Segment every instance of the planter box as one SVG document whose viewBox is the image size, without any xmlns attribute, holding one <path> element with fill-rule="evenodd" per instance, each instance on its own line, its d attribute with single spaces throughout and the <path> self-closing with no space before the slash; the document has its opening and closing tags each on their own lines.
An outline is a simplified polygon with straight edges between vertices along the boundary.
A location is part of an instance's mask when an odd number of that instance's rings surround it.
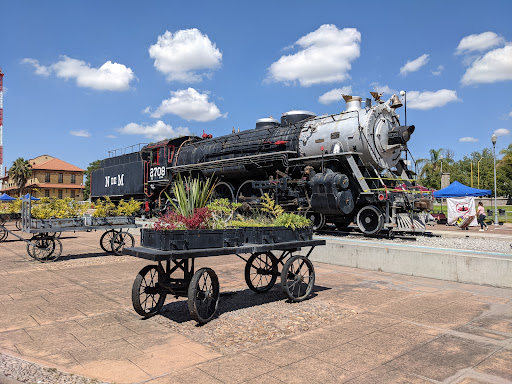
<svg viewBox="0 0 512 384">
<path fill-rule="evenodd" d="M 90 221 L 92 226 L 115 225 L 135 224 L 135 217 L 127 216 L 116 216 L 112 217 L 90 217 Z"/>
<path fill-rule="evenodd" d="M 240 246 L 244 244 L 268 244 L 308 240 L 312 240 L 312 228 L 306 228 L 294 230 L 283 227 L 247 227 L 243 228 L 233 228 L 214 230 L 180 230 L 158 231 L 151 229 L 145 228 L 141 230 L 141 246 L 163 250 L 181 250 L 232 247 Z"/>
<path fill-rule="evenodd" d="M 31 219 L 31 228 L 36 229 L 43 229 L 60 228 L 75 227 L 79 227 L 84 226 L 84 218 L 65 218 L 61 219 L 57 218 L 51 219 Z"/>
</svg>

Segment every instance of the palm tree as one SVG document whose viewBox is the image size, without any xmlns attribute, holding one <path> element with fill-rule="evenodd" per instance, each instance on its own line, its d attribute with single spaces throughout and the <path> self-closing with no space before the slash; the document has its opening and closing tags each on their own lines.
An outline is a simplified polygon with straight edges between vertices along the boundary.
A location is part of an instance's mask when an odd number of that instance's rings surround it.
<svg viewBox="0 0 512 384">
<path fill-rule="evenodd" d="M 21 196 L 24 188 L 28 180 L 32 174 L 32 170 L 28 161 L 20 157 L 15 160 L 9 170 L 9 174 L 18 187 L 19 189 L 19 196 Z"/>
<path fill-rule="evenodd" d="M 501 166 L 512 165 L 512 144 L 509 144 L 508 148 L 500 150 L 500 154 L 504 155 L 502 159 L 499 162 L 499 166 Z"/>
<path fill-rule="evenodd" d="M 438 175 L 440 175 L 443 165 L 447 171 L 449 169 L 446 167 L 453 163 L 453 159 L 447 155 L 443 156 L 444 149 L 442 148 L 438 149 L 432 149 L 429 151 L 430 155 L 430 159 L 422 158 L 424 159 L 418 159 L 416 163 L 419 168 L 419 177 L 422 181 L 423 185 L 429 187 L 433 188 L 437 188 L 439 184 L 438 181 Z"/>
</svg>

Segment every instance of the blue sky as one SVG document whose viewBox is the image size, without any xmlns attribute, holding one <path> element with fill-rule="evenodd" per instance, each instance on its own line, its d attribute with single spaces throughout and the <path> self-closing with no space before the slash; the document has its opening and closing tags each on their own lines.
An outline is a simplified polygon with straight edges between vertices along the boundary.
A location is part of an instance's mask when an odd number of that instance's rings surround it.
<svg viewBox="0 0 512 384">
<path fill-rule="evenodd" d="M 3 1 L 0 10 L 0 66 L 4 73 L 4 166 L 9 167 L 16 157 L 32 158 L 47 153 L 84 168 L 92 161 L 108 157 L 108 150 L 191 132 L 200 135 L 203 131 L 218 136 L 231 132 L 232 128 L 251 129 L 259 117 L 278 117 L 290 109 L 304 109 L 320 114 L 341 112 L 344 108 L 341 92 L 366 97 L 376 88 L 388 98 L 395 92 L 407 90 L 407 122 L 417 127 L 408 145 L 415 159 L 427 157 L 430 148 L 450 148 L 457 159 L 468 153 L 491 146 L 490 137 L 494 131 L 498 134 L 497 150 L 507 147 L 512 138 L 512 1 L 396 1 L 391 2 L 293 1 L 203 1 L 187 2 L 155 1 Z M 403 117 L 403 107 L 397 111 Z"/>
</svg>

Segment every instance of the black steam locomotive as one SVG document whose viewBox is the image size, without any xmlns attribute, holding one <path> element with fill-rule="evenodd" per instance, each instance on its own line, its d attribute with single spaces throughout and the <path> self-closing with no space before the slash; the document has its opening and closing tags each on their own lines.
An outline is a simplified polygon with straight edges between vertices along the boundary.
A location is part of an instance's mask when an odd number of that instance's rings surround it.
<svg viewBox="0 0 512 384">
<path fill-rule="evenodd" d="M 146 210 L 157 211 L 166 207 L 167 201 L 164 191 L 171 195 L 173 181 L 177 173 L 188 174 L 197 177 L 213 177 L 217 180 L 215 196 L 249 204 L 258 204 L 263 193 L 268 193 L 287 210 L 302 212 L 312 220 L 316 229 L 320 229 L 328 222 L 342 228 L 354 221 L 365 234 L 373 234 L 385 229 L 396 232 L 424 232 L 426 212 L 432 207 L 432 200 L 415 190 L 413 176 L 401 157 L 415 128 L 401 125 L 395 110 L 402 105 L 398 97 L 394 95 L 386 102 L 380 99 L 380 95 L 373 93 L 376 103 L 368 98 L 363 109 L 361 97 L 345 96 L 346 110 L 338 114 L 317 116 L 307 111 L 291 111 L 283 114 L 280 122 L 270 117 L 258 120 L 255 128 L 215 138 L 205 134 L 201 137 L 187 136 L 147 145 L 139 151 L 105 159 L 91 177 L 91 198 L 109 196 L 113 199 L 129 198 L 144 199 Z"/>
</svg>

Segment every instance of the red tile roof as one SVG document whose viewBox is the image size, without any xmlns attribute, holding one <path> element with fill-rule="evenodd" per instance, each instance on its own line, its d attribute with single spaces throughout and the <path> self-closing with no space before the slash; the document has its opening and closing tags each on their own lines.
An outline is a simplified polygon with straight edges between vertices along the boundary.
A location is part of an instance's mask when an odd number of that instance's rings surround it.
<svg viewBox="0 0 512 384">
<path fill-rule="evenodd" d="M 40 184 L 34 184 L 28 185 L 25 187 L 32 188 L 46 188 L 65 189 L 83 189 L 86 187 L 85 186 L 77 184 L 73 184 L 53 183 L 42 183 Z"/>
<path fill-rule="evenodd" d="M 84 172 L 84 170 L 66 162 L 56 158 L 47 161 L 43 163 L 36 165 L 31 165 L 32 169 L 37 170 L 48 170 L 61 171 L 65 171 Z"/>
</svg>

